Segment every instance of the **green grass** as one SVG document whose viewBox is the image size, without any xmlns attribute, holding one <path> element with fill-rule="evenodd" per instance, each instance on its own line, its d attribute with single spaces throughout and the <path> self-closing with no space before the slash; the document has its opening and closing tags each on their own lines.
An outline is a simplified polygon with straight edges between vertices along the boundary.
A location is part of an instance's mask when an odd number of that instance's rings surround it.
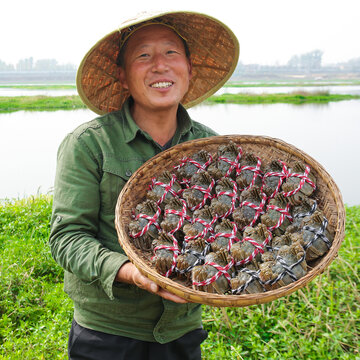
<svg viewBox="0 0 360 360">
<path fill-rule="evenodd" d="M 360 95 L 353 95 L 331 94 L 324 92 L 311 93 L 307 92 L 293 92 L 295 93 L 283 94 L 225 94 L 213 96 L 206 100 L 207 103 L 224 104 L 264 104 L 285 103 L 301 105 L 301 104 L 310 103 L 322 104 L 337 101 L 360 99 Z"/>
<path fill-rule="evenodd" d="M 346 235 L 338 256 L 324 273 L 316 278 L 304 288 L 290 295 L 267 304 L 242 308 L 222 308 L 204 307 L 203 319 L 205 328 L 209 333 L 209 337 L 202 345 L 205 360 L 235 359 L 359 359 L 360 323 L 359 263 L 360 239 L 360 206 L 347 207 Z M 66 359 L 67 338 L 72 316 L 72 304 L 62 289 L 63 270 L 52 260 L 47 242 L 52 201 L 52 196 L 41 195 L 19 200 L 3 200 L 0 204 L 0 359 L 22 360 L 33 359 Z"/>
<path fill-rule="evenodd" d="M 75 95 L 71 96 L 61 96 L 57 97 L 37 96 L 30 96 L 8 97 L 0 97 L 0 112 L 9 112 L 21 110 L 29 110 L 38 111 L 45 110 L 47 111 L 63 109 L 64 110 L 72 110 L 86 107 L 81 100 L 79 96 Z"/>
<path fill-rule="evenodd" d="M 205 102 L 209 104 L 265 104 L 284 103 L 297 104 L 314 103 L 321 104 L 328 103 L 332 101 L 338 101 L 356 99 L 360 99 L 360 95 L 352 95 L 330 94 L 326 92 L 305 92 L 301 91 L 287 94 L 225 94 L 217 96 L 212 96 Z M 37 96 L 1 97 L 0 98 L 0 112 L 11 112 L 21 110 L 46 111 L 57 110 L 61 109 L 66 110 L 72 110 L 86 107 L 77 95 L 71 96 L 61 96 L 57 97 Z"/>
</svg>

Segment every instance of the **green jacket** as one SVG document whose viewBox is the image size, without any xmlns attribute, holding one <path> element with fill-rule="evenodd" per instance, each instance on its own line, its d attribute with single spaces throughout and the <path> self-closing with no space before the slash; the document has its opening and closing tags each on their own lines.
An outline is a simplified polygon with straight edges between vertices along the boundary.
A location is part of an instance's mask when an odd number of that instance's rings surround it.
<svg viewBox="0 0 360 360">
<path fill-rule="evenodd" d="M 201 327 L 201 306 L 197 304 L 177 304 L 147 292 L 133 285 L 113 282 L 119 269 L 128 259 L 119 244 L 114 224 L 116 202 L 121 189 L 132 174 L 146 161 L 161 151 L 161 147 L 136 125 L 130 113 L 128 100 L 121 110 L 97 118 L 80 126 L 66 137 L 59 147 L 50 238 L 49 241 L 53 257 L 65 270 L 64 289 L 74 302 L 74 317 L 79 324 L 85 327 L 106 333 L 119 335 L 146 341 L 165 343 L 173 340 L 194 329 Z M 216 135 L 211 129 L 191 120 L 185 109 L 180 104 L 178 112 L 178 128 L 172 141 L 173 145 L 189 140 Z"/>
</svg>

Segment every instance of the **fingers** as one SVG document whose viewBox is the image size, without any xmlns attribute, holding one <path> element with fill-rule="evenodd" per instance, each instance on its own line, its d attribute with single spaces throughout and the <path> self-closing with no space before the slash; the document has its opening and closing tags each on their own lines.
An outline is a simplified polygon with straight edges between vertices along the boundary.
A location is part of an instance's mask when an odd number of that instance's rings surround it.
<svg viewBox="0 0 360 360">
<path fill-rule="evenodd" d="M 147 278 L 138 271 L 136 275 L 136 280 L 134 279 L 135 284 L 141 288 L 161 297 L 168 300 L 178 303 L 186 303 L 188 302 L 184 299 L 163 289 L 156 284 L 156 283 L 151 280 Z"/>
</svg>

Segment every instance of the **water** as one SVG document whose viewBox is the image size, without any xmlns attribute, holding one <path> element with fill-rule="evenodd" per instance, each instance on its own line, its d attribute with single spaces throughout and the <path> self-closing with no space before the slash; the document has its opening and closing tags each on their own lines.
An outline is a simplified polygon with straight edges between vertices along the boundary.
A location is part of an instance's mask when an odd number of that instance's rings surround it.
<svg viewBox="0 0 360 360">
<path fill-rule="evenodd" d="M 325 105 L 306 105 L 298 106 L 287 104 L 257 105 L 199 105 L 189 111 L 192 118 L 212 128 L 220 134 L 242 134 L 263 135 L 279 138 L 301 149 L 321 163 L 334 179 L 342 193 L 345 203 L 352 205 L 360 205 L 360 193 L 357 189 L 360 175 L 358 160 L 360 153 L 357 136 L 360 132 L 360 100 L 349 101 L 335 102 Z M 8 114 L 0 114 L 0 137 L 1 169 L 2 177 L 0 191 L 0 198 L 15 198 L 38 193 L 47 193 L 52 189 L 55 172 L 57 148 L 64 136 L 78 125 L 95 117 L 91 110 L 75 110 L 73 111 L 39 112 L 25 112 L 21 111 Z"/>
<path fill-rule="evenodd" d="M 45 96 L 67 96 L 76 95 L 78 94 L 76 89 L 29 89 L 7 88 L 1 88 L 1 85 L 0 88 L 0 96 L 6 97 L 25 96 L 40 96 L 38 95 Z"/>
</svg>

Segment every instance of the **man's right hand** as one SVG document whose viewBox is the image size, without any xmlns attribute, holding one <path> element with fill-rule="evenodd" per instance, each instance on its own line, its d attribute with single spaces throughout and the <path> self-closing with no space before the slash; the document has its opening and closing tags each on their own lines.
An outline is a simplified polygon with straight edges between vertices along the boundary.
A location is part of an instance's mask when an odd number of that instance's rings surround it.
<svg viewBox="0 0 360 360">
<path fill-rule="evenodd" d="M 163 289 L 158 285 L 154 282 L 143 275 L 140 272 L 132 262 L 127 262 L 120 268 L 116 276 L 116 281 L 135 285 L 149 292 L 162 297 L 165 299 L 170 300 L 177 303 L 187 303 L 188 301 Z"/>
</svg>

